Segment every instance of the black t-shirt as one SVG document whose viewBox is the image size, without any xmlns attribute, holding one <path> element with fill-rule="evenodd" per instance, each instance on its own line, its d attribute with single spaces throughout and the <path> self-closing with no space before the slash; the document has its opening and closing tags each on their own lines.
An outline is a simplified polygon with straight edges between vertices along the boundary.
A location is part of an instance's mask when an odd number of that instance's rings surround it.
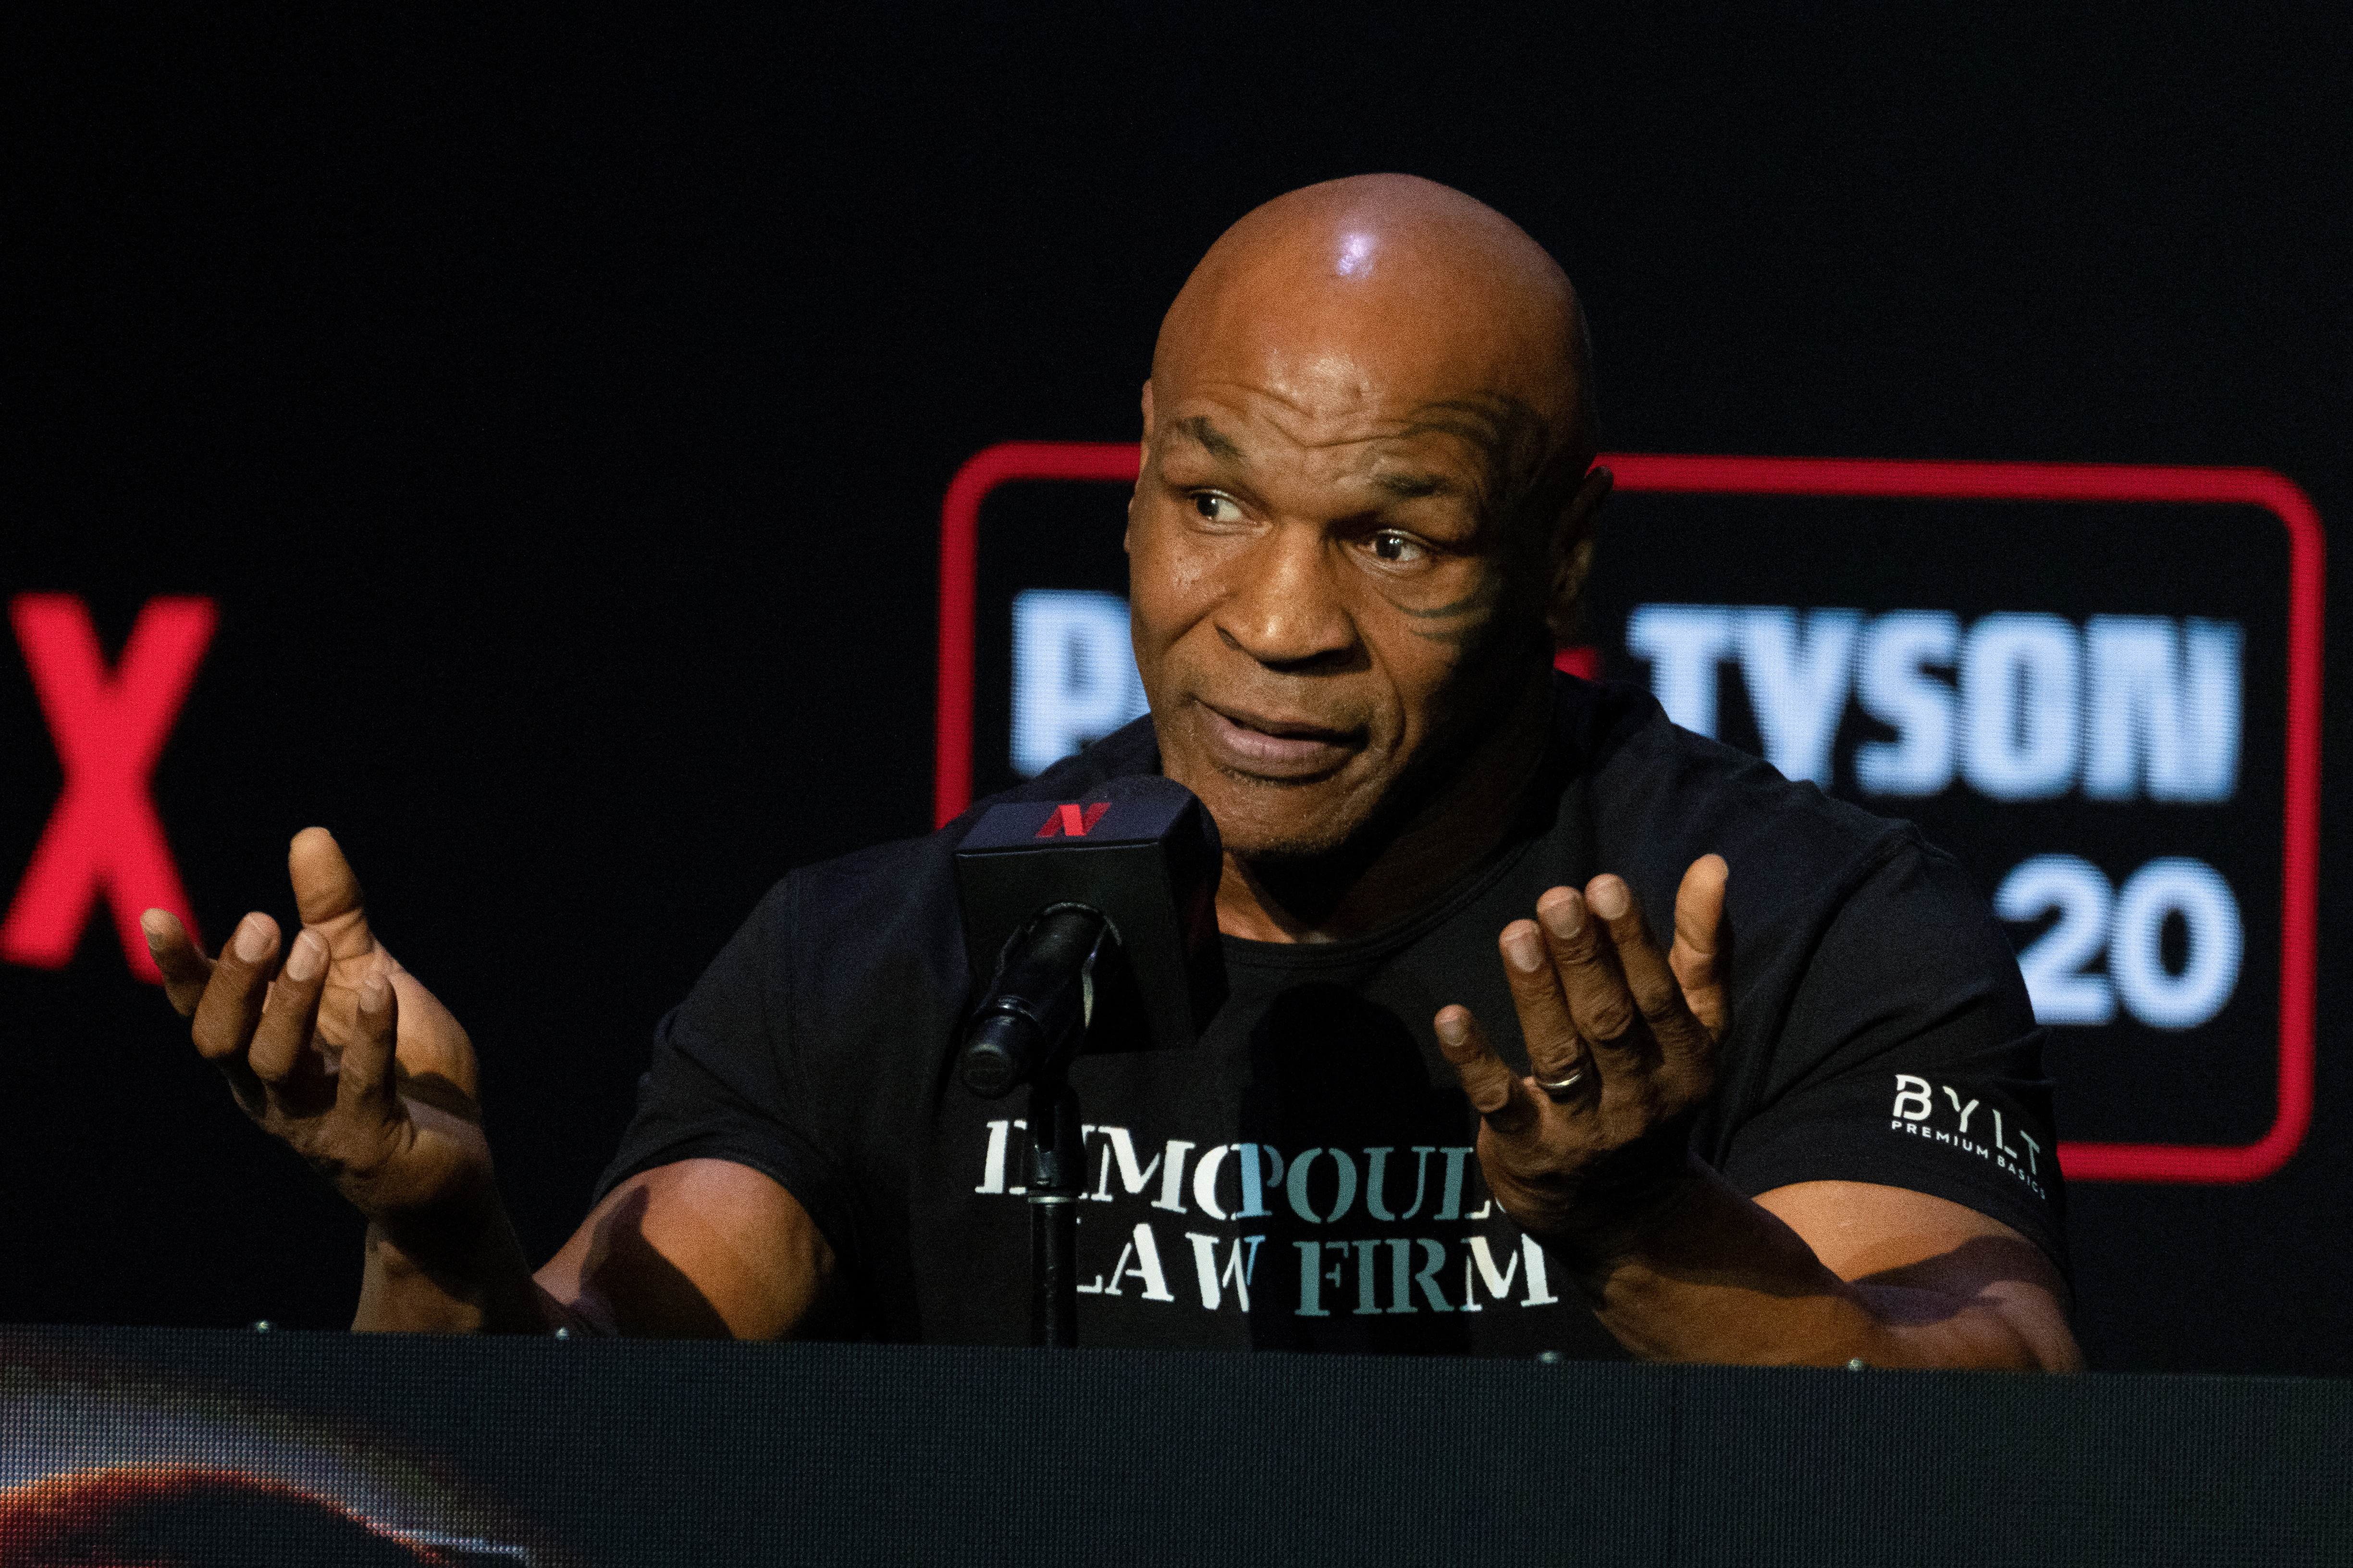
<svg viewBox="0 0 2353 1568">
<path fill-rule="evenodd" d="M 1196 1049 L 1082 1057 L 1070 1074 L 1084 1126 L 1087 1183 L 1078 1234 L 1082 1344 L 1610 1357 L 1623 1353 L 1580 1301 L 1565 1268 L 1490 1203 L 1472 1149 L 1476 1121 L 1433 1037 L 1432 1016 L 1449 1002 L 1469 1005 L 1507 1061 L 1526 1064 L 1494 942 L 1547 889 L 1613 870 L 1631 884 L 1663 945 L 1682 872 L 1708 851 L 1727 859 L 1732 1019 L 1717 1095 L 1693 1131 L 1694 1150 L 1744 1194 L 1818 1179 L 1881 1183 L 1948 1198 L 2015 1227 L 2064 1265 L 2061 1188 L 2038 1031 L 2010 945 L 1954 862 L 1915 832 L 1785 780 L 1766 763 L 1672 726 L 1645 692 L 1562 677 L 1541 785 L 1500 849 L 1444 896 L 1387 931 L 1342 943 L 1287 945 L 1224 939 L 1232 994 Z M 796 871 L 775 888 L 658 1034 L 638 1113 L 599 1192 L 637 1172 L 689 1157 L 723 1158 L 765 1172 L 795 1194 L 833 1244 L 874 1332 L 891 1340 L 1022 1344 L 1029 1332 L 1023 1097 L 983 1102 L 955 1082 L 952 1062 L 972 990 L 958 921 L 950 852 L 984 803 L 939 832 Z M 998 799 L 1080 799 L 1100 779 L 1157 770 L 1156 742 L 1145 718 Z"/>
</svg>

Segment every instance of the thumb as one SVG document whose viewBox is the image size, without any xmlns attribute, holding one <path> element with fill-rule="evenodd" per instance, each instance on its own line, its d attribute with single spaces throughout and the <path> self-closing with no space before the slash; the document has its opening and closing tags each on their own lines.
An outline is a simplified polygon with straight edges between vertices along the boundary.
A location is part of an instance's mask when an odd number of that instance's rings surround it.
<svg viewBox="0 0 2353 1568">
<path fill-rule="evenodd" d="M 332 958 L 338 962 L 364 957 L 378 950 L 367 921 L 361 887 L 332 835 L 323 827 L 312 826 L 299 832 L 289 847 L 289 873 L 303 926 L 318 930 L 328 942 Z"/>
<path fill-rule="evenodd" d="M 1730 1025 L 1726 993 L 1729 962 L 1723 922 L 1728 866 L 1722 857 L 1711 853 L 1692 863 L 1681 883 L 1675 901 L 1674 937 L 1669 963 L 1684 994 L 1686 1005 L 1713 1037 L 1720 1041 Z"/>
</svg>

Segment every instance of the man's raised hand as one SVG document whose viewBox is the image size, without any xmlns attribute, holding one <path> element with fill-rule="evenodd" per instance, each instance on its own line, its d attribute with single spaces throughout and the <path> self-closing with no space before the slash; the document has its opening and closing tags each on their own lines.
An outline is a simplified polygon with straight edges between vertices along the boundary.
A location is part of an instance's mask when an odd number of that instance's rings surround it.
<svg viewBox="0 0 2353 1568">
<path fill-rule="evenodd" d="M 480 1129 L 475 1060 L 469 1038 L 452 1016 L 377 942 L 367 921 L 358 883 L 331 834 L 314 826 L 295 837 L 288 863 L 303 927 L 282 952 L 278 925 L 265 913 L 248 914 L 216 959 L 206 958 L 172 914 L 150 910 L 142 921 L 174 1007 L 191 1020 L 197 1050 L 223 1071 L 240 1107 L 268 1131 L 289 1144 L 373 1220 L 396 1222 L 486 1196 L 490 1157 Z"/>
<path fill-rule="evenodd" d="M 1630 889 L 1617 876 L 1598 877 L 1583 890 L 1556 887 L 1538 899 L 1537 920 L 1514 921 L 1498 940 L 1533 1072 L 1518 1077 L 1494 1054 L 1468 1008 L 1449 1005 L 1436 1016 L 1436 1035 L 1482 1121 L 1477 1145 L 1483 1174 L 1498 1203 L 1528 1232 L 1596 1263 L 1606 1258 L 1678 1188 L 1690 1124 L 1715 1088 L 1718 1048 L 1730 1023 L 1720 956 L 1726 865 L 1712 854 L 1691 865 L 1677 893 L 1673 948 L 1659 952 Z"/>
</svg>

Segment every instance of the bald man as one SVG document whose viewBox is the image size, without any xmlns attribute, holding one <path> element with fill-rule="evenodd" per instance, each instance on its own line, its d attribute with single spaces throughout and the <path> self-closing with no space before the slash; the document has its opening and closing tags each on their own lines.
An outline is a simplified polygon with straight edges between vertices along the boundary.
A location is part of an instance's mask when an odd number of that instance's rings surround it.
<svg viewBox="0 0 2353 1568">
<path fill-rule="evenodd" d="M 1070 1079 L 1088 1122 L 1080 1239 L 1082 1343 L 1897 1365 L 2070 1368 L 2058 1175 L 2037 1031 L 2006 942 L 1952 864 L 1915 837 L 1670 724 L 1646 695 L 1554 674 L 1555 634 L 1573 620 L 1609 476 L 1598 467 L 1585 323 L 1568 279 L 1521 229 L 1460 192 L 1398 175 L 1310 186 L 1250 213 L 1211 248 L 1166 317 L 1143 397 L 1144 459 L 1127 520 L 1135 649 L 1152 714 L 1001 799 L 1077 800 L 1106 778 L 1158 771 L 1189 786 L 1214 814 L 1227 853 L 1218 907 L 1233 993 L 1199 1050 L 1082 1058 Z M 970 815 L 936 834 L 796 872 L 774 890 L 658 1036 L 638 1111 L 587 1221 L 533 1279 L 498 1201 L 464 1030 L 377 945 L 334 841 L 311 829 L 290 855 L 303 930 L 286 949 L 267 916 L 250 915 L 215 963 L 160 913 L 148 928 L 173 995 L 247 1111 L 323 1170 L 372 1220 L 358 1327 L 1025 1342 L 1029 1292 L 1018 1123 L 953 1086 L 949 1066 L 975 982 L 965 968 L 949 859 Z"/>
</svg>

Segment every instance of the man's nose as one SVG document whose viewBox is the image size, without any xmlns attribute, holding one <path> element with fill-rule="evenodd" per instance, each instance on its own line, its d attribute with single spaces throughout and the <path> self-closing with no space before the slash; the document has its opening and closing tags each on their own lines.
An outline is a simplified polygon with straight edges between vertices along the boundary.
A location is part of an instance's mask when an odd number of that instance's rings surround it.
<svg viewBox="0 0 2353 1568">
<path fill-rule="evenodd" d="M 1356 647 L 1358 633 L 1332 581 L 1333 560 L 1322 529 L 1286 523 L 1270 531 L 1236 563 L 1240 568 L 1217 621 L 1225 641 L 1271 669 L 1303 670 L 1345 659 Z"/>
</svg>

